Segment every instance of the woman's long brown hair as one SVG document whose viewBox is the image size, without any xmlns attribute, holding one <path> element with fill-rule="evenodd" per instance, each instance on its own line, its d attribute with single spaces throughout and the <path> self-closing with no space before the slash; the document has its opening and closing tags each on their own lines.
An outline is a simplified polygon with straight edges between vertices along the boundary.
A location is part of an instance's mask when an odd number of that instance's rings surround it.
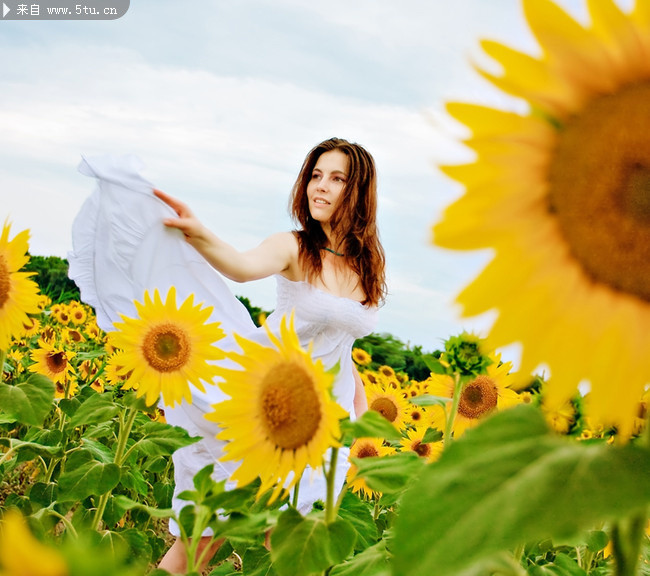
<svg viewBox="0 0 650 576">
<path fill-rule="evenodd" d="M 365 296 L 364 304 L 375 306 L 382 302 L 386 295 L 384 250 L 380 242 L 376 223 L 377 203 L 377 180 L 374 159 L 366 150 L 357 144 L 333 137 L 317 145 L 307 155 L 293 188 L 290 200 L 290 212 L 293 220 L 302 227 L 296 232 L 299 243 L 299 256 L 309 278 L 317 277 L 322 272 L 322 251 L 327 245 L 328 240 L 319 222 L 311 217 L 307 195 L 307 187 L 318 159 L 323 153 L 337 149 L 348 157 L 348 177 L 340 201 L 330 222 L 331 228 L 342 239 L 339 248 L 343 250 L 347 263 L 359 277 Z"/>
</svg>

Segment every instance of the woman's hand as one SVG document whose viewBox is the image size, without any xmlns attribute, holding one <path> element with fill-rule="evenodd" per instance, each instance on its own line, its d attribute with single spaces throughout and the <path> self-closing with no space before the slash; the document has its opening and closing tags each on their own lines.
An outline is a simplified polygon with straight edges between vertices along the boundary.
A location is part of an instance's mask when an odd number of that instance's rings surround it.
<svg viewBox="0 0 650 576">
<path fill-rule="evenodd" d="M 211 266 L 230 279 L 240 283 L 263 278 L 286 271 L 292 266 L 297 267 L 298 257 L 298 243 L 293 233 L 287 232 L 274 234 L 253 249 L 241 252 L 219 238 L 201 223 L 186 204 L 154 188 L 154 195 L 172 208 L 179 218 L 164 218 L 163 222 L 165 226 L 178 229 L 184 234 L 187 242 L 197 250 Z"/>
<path fill-rule="evenodd" d="M 167 218 L 163 220 L 163 224 L 168 227 L 180 229 L 191 244 L 193 239 L 201 239 L 205 234 L 205 227 L 186 204 L 175 198 L 157 189 L 153 190 L 154 195 L 164 202 L 169 206 L 178 214 L 178 218 Z"/>
</svg>

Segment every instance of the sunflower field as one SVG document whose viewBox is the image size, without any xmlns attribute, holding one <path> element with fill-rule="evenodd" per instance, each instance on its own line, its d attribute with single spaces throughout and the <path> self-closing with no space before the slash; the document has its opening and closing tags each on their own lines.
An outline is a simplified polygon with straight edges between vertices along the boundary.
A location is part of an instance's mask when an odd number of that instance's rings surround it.
<svg viewBox="0 0 650 576">
<path fill-rule="evenodd" d="M 450 336 L 436 354 L 417 354 L 417 364 L 391 363 L 375 337 L 358 341 L 351 354 L 369 407 L 358 419 L 350 420 L 330 394 L 337 367 L 327 370 L 301 348 L 289 317 L 267 347 L 235 336 L 241 352 L 220 352 L 220 328 L 206 323 L 210 312 L 191 301 L 177 302 L 175 292 L 145 294 L 134 318 L 126 318 L 108 335 L 97 327 L 93 310 L 79 301 L 41 294 L 28 267 L 28 230 L 14 235 L 6 222 L 0 236 L 0 576 L 168 575 L 158 564 L 172 543 L 166 527 L 176 525 L 187 554 L 185 574 L 272 576 L 636 576 L 650 574 L 650 459 L 648 330 L 650 319 L 650 1 L 636 0 L 628 13 L 611 0 L 587 0 L 589 23 L 578 23 L 550 0 L 523 0 L 524 13 L 541 50 L 535 57 L 490 40 L 481 44 L 487 55 L 501 65 L 501 74 L 478 70 L 500 90 L 523 101 L 527 111 L 516 113 L 463 102 L 448 103 L 448 113 L 470 131 L 465 143 L 475 156 L 468 164 L 441 167 L 466 190 L 433 227 L 433 242 L 451 250 L 492 250 L 492 261 L 457 297 L 467 317 L 496 309 L 497 319 L 485 338 L 466 333 Z M 171 456 L 198 446 L 199 438 L 172 424 L 175 407 L 190 405 L 216 375 L 225 398 L 206 417 L 220 425 L 224 456 L 200 469 L 174 505 L 175 472 Z M 323 490 L 310 510 L 299 509 L 303 473 Z M 521 344 L 522 358 L 517 372 L 497 351 L 512 342 Z M 228 482 L 213 480 L 215 465 L 233 465 Z M 226 356 L 235 368 L 217 368 L 213 361 Z M 343 488 L 338 490 L 337 471 L 345 470 Z"/>
</svg>

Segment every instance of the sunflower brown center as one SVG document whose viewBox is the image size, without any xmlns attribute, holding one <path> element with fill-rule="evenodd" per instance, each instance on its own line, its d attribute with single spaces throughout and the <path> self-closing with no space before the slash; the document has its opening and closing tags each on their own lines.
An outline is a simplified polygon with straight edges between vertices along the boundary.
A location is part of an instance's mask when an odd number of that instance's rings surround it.
<svg viewBox="0 0 650 576">
<path fill-rule="evenodd" d="M 5 256 L 0 253 L 0 310 L 8 300 L 11 286 L 11 279 L 9 267 Z"/>
<path fill-rule="evenodd" d="M 394 422 L 398 415 L 398 410 L 396 404 L 389 398 L 384 397 L 380 397 L 374 400 L 373 400 L 369 407 L 370 409 L 380 413 L 380 414 L 390 422 Z"/>
<path fill-rule="evenodd" d="M 268 372 L 262 382 L 261 389 L 261 405 L 262 419 L 269 438 L 278 447 L 285 450 L 294 450 L 309 443 L 318 429 L 321 419 L 321 408 L 319 399 L 315 389 L 313 379 L 303 367 L 297 364 L 287 362 L 272 367 Z"/>
<path fill-rule="evenodd" d="M 65 352 L 55 352 L 47 355 L 46 358 L 46 363 L 48 368 L 50 372 L 54 374 L 59 373 L 65 370 L 67 365 L 67 358 Z"/>
<path fill-rule="evenodd" d="M 640 83 L 623 88 L 617 93 L 600 97 L 586 105 L 580 115 L 571 119 L 562 130 L 549 170 L 549 210 L 555 214 L 572 254 L 592 278 L 613 288 L 650 301 L 650 132 L 650 83 Z"/>
<path fill-rule="evenodd" d="M 494 409 L 497 405 L 498 395 L 496 387 L 492 379 L 484 375 L 480 375 L 463 387 L 459 401 L 458 413 L 469 419 L 477 419 Z"/>
<path fill-rule="evenodd" d="M 171 372 L 181 369 L 188 361 L 191 354 L 191 342 L 188 334 L 177 325 L 172 323 L 164 323 L 155 326 L 145 335 L 142 345 L 142 352 L 147 362 L 151 367 L 159 372 Z"/>
<path fill-rule="evenodd" d="M 428 444 L 424 444 L 417 440 L 412 446 L 412 450 L 417 453 L 421 457 L 427 457 L 431 455 L 431 446 Z"/>
<path fill-rule="evenodd" d="M 376 457 L 380 455 L 378 451 L 372 444 L 364 444 L 358 451 L 355 457 L 360 458 Z"/>
</svg>

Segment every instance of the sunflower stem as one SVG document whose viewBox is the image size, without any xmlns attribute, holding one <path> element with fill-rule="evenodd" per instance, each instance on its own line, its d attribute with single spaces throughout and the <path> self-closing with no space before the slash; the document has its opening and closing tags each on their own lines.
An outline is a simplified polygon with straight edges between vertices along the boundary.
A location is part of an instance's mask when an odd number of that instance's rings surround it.
<svg viewBox="0 0 650 576">
<path fill-rule="evenodd" d="M 4 462 L 9 460 L 13 455 L 16 449 L 16 448 L 10 446 L 8 450 L 0 458 L 0 464 L 1 466 Z"/>
<path fill-rule="evenodd" d="M 120 419 L 117 445 L 114 459 L 114 463 L 119 467 L 123 465 L 125 448 L 138 412 L 137 408 L 129 408 L 127 412 L 127 417 L 125 421 L 124 413 L 120 413 Z M 92 530 L 98 530 L 111 493 L 110 491 L 101 495 L 96 511 L 92 526 Z"/>
<path fill-rule="evenodd" d="M 334 500 L 335 479 L 336 473 L 338 455 L 339 451 L 338 447 L 333 447 L 331 450 L 330 466 L 326 474 L 327 489 L 325 511 L 326 524 L 330 524 L 334 522 L 336 518 L 338 508 Z"/>
<path fill-rule="evenodd" d="M 645 511 L 633 517 L 620 521 L 613 526 L 611 537 L 612 541 L 613 553 L 615 560 L 615 576 L 637 576 L 637 568 L 638 564 L 647 521 L 647 515 Z"/>
<path fill-rule="evenodd" d="M 295 485 L 293 491 L 292 501 L 291 506 L 295 509 L 297 509 L 299 493 L 300 484 L 300 480 L 297 481 Z"/>
<path fill-rule="evenodd" d="M 0 349 L 0 383 L 4 382 L 4 365 L 7 355 L 7 354 L 6 350 L 2 349 Z"/>
<path fill-rule="evenodd" d="M 452 442 L 452 436 L 453 426 L 458 408 L 462 387 L 462 381 L 459 373 L 455 373 L 454 377 L 455 377 L 454 389 L 451 408 L 446 420 L 445 431 L 443 441 L 443 446 L 445 447 Z"/>
</svg>

